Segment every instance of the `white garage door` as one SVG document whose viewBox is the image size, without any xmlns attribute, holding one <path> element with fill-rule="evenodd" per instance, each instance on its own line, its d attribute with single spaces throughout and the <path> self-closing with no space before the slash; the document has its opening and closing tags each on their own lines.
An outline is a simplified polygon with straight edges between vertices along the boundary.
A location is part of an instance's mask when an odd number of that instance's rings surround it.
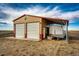
<svg viewBox="0 0 79 59">
<path fill-rule="evenodd" d="M 24 38 L 25 34 L 24 36 L 24 24 L 16 24 L 16 38 Z"/>
<path fill-rule="evenodd" d="M 39 23 L 28 23 L 27 26 L 27 38 L 32 39 L 39 39 Z"/>
</svg>

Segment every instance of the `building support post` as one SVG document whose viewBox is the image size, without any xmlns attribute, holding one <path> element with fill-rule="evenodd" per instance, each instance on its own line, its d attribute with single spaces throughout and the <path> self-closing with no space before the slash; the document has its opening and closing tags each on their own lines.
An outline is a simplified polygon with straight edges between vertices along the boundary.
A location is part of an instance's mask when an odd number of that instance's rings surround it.
<svg viewBox="0 0 79 59">
<path fill-rule="evenodd" d="M 16 24 L 14 24 L 14 29 L 13 34 L 14 32 L 14 37 L 16 37 Z"/>
<path fill-rule="evenodd" d="M 66 41 L 68 44 L 68 23 L 66 21 Z"/>
</svg>

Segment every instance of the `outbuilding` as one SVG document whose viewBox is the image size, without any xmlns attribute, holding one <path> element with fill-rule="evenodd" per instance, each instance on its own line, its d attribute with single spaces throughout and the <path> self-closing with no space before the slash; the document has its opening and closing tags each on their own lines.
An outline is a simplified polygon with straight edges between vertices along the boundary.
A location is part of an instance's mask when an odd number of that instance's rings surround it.
<svg viewBox="0 0 79 59">
<path fill-rule="evenodd" d="M 14 36 L 17 38 L 23 39 L 24 38 L 27 40 L 34 40 L 39 41 L 40 40 L 47 39 L 48 36 L 51 35 L 54 37 L 57 37 L 64 38 L 64 35 L 66 39 L 68 42 L 68 25 L 69 21 L 67 20 L 55 18 L 50 18 L 38 16 L 28 15 L 25 14 L 21 16 L 16 19 L 13 20 L 14 26 Z"/>
</svg>

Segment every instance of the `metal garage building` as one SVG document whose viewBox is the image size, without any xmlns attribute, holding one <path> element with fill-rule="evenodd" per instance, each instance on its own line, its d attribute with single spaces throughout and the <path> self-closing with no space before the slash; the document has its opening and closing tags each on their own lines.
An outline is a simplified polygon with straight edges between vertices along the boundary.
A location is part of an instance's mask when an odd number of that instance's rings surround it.
<svg viewBox="0 0 79 59">
<path fill-rule="evenodd" d="M 54 18 L 40 17 L 40 16 L 26 15 L 25 14 L 20 17 L 14 20 L 13 19 L 14 25 L 14 33 L 16 38 L 26 38 L 26 40 L 38 40 L 36 41 L 42 40 L 46 38 L 47 38 L 47 35 L 48 37 L 51 33 L 53 36 L 64 37 L 63 35 L 67 36 L 66 37 L 67 42 L 68 40 L 68 23 L 69 21 L 68 20 L 60 19 L 56 18 L 58 19 Z M 65 26 L 65 31 L 64 29 Z M 61 36 L 58 36 L 59 35 Z"/>
</svg>

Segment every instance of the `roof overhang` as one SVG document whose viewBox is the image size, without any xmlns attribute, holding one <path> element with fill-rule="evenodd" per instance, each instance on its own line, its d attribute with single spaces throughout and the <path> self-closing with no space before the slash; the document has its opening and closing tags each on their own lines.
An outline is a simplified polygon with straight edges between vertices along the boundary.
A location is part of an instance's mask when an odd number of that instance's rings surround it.
<svg viewBox="0 0 79 59">
<path fill-rule="evenodd" d="M 63 25 L 67 24 L 68 26 L 69 20 L 60 19 L 56 18 L 43 18 L 46 20 L 50 23 L 60 24 Z"/>
</svg>

